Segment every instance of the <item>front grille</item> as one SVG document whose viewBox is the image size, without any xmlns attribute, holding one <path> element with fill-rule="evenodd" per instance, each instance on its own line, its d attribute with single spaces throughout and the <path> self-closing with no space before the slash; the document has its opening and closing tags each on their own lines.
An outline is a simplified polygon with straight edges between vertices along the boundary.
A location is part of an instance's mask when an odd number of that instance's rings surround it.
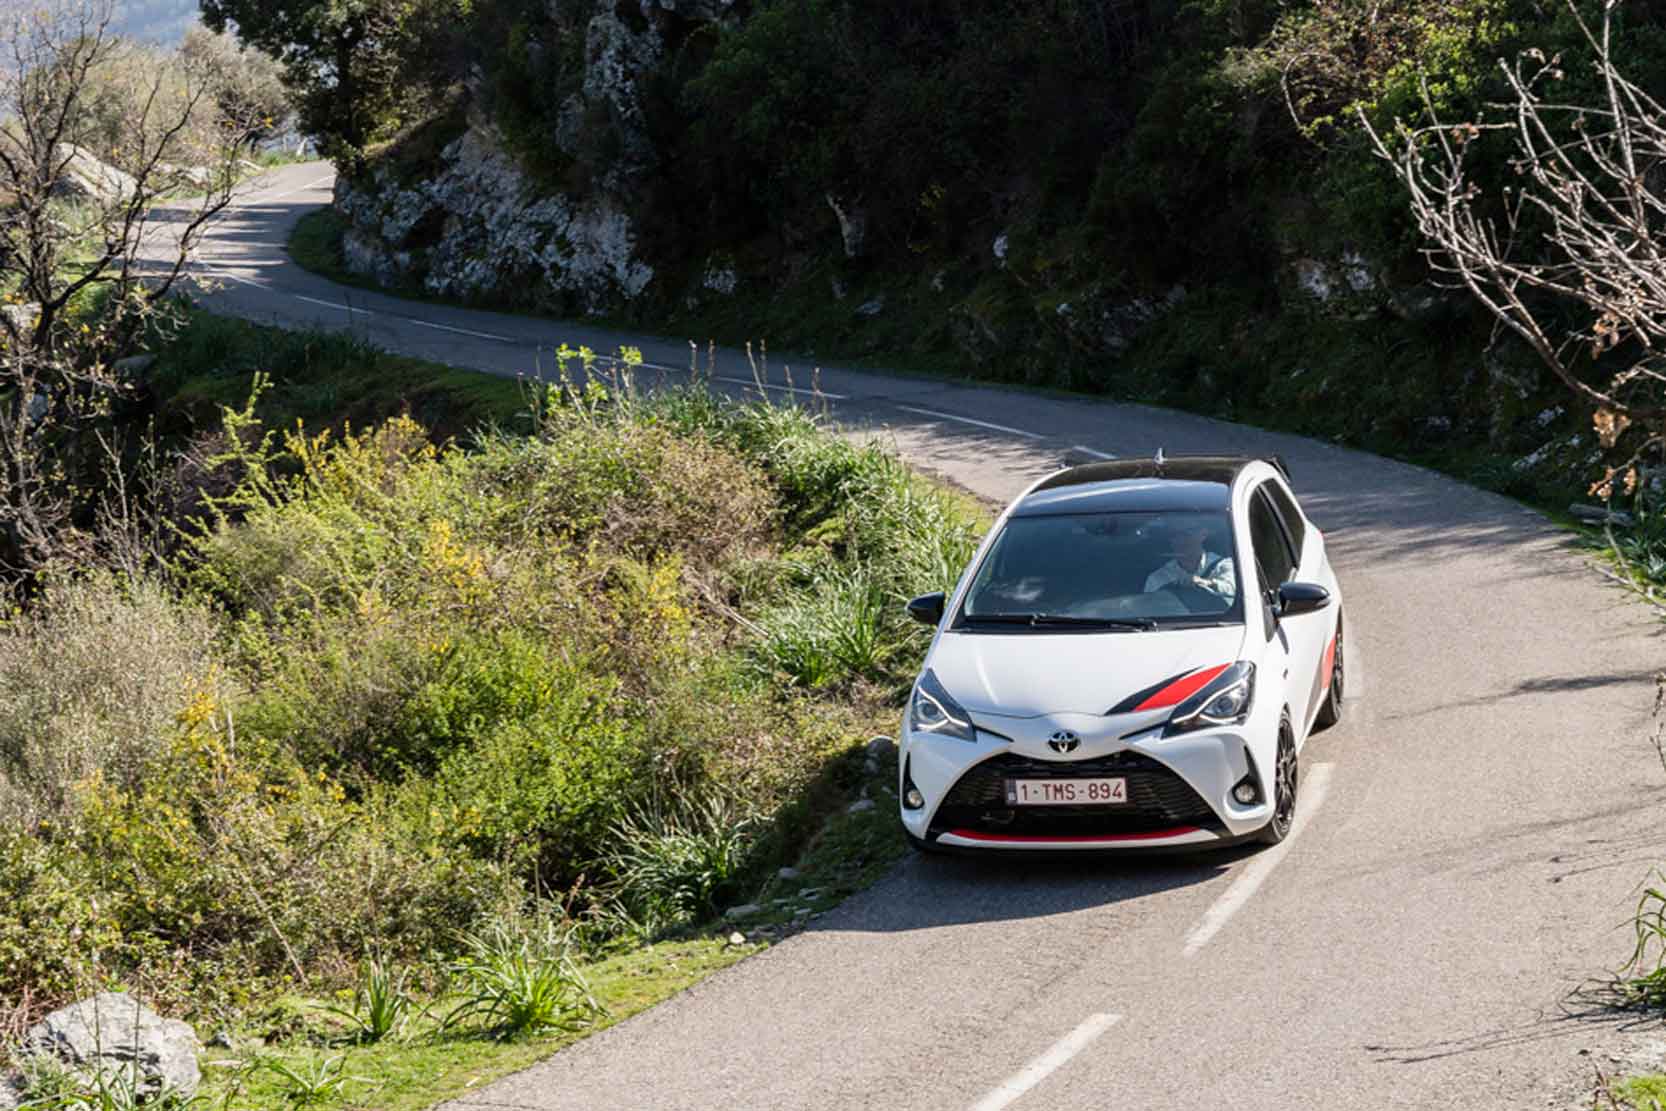
<svg viewBox="0 0 1666 1111">
<path fill-rule="evenodd" d="M 1184 825 L 1217 830 L 1222 827 L 1214 811 L 1183 778 L 1158 761 L 1133 750 L 1079 761 L 1043 761 L 1008 753 L 990 759 L 968 770 L 950 791 L 932 821 L 932 833 L 955 829 L 1024 835 L 1082 836 L 1148 833 Z M 1030 776 L 1048 778 L 1123 777 L 1126 781 L 1128 802 L 1109 806 L 1008 807 L 1005 800 L 1005 780 Z"/>
</svg>

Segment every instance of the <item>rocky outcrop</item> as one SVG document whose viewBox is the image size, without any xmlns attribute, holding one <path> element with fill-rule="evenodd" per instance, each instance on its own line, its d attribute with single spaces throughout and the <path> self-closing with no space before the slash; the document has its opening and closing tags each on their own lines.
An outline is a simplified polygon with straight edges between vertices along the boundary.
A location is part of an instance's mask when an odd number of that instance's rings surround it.
<svg viewBox="0 0 1666 1111">
<path fill-rule="evenodd" d="M 138 192 L 138 183 L 131 175 L 102 161 L 88 151 L 70 144 L 65 144 L 59 148 L 56 156 L 59 166 L 53 190 L 56 196 L 103 205 L 119 204 L 131 199 Z"/>
<path fill-rule="evenodd" d="M 432 177 L 413 184 L 401 184 L 385 169 L 360 180 L 338 179 L 334 203 L 350 224 L 342 245 L 347 268 L 390 285 L 417 285 L 434 295 L 456 298 L 535 302 L 596 313 L 640 297 L 654 276 L 654 269 L 637 255 L 637 236 L 626 204 L 605 191 L 583 198 L 547 193 L 533 185 L 490 128 L 476 124 L 446 147 Z"/>
<path fill-rule="evenodd" d="M 102 993 L 53 1012 L 27 1032 L 14 1057 L 51 1057 L 83 1075 L 114 1074 L 131 1077 L 140 1096 L 151 1097 L 167 1092 L 187 1100 L 194 1095 L 201 1079 L 197 1059 L 198 1042 L 192 1028 L 184 1022 L 162 1018 L 129 994 Z"/>
</svg>

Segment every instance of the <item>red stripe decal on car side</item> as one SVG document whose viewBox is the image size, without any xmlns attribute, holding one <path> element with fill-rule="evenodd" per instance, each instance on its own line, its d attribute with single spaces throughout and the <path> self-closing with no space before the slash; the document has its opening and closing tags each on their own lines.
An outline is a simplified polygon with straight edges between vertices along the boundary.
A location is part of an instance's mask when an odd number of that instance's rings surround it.
<svg viewBox="0 0 1666 1111">
<path fill-rule="evenodd" d="M 1337 641 L 1334 635 L 1327 647 L 1322 663 L 1321 673 L 1322 677 L 1319 688 L 1322 692 L 1329 686 L 1332 680 Z"/>
<path fill-rule="evenodd" d="M 1093 836 L 1058 836 L 985 833 L 966 829 L 949 829 L 946 834 L 974 841 L 1020 843 L 1108 843 L 1141 841 L 1171 838 L 1199 832 L 1199 827 L 1184 826 L 1152 832 Z"/>
<path fill-rule="evenodd" d="M 1135 712 L 1171 707 L 1181 702 L 1202 688 L 1228 668 L 1230 664 L 1224 664 L 1195 671 L 1166 686 L 1135 707 Z"/>
</svg>

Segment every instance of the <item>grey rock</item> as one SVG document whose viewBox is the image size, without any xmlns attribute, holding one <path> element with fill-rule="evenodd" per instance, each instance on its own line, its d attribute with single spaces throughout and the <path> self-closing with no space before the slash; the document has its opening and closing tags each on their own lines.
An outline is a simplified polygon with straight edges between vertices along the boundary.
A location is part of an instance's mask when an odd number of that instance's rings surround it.
<svg viewBox="0 0 1666 1111">
<path fill-rule="evenodd" d="M 25 335 L 33 330 L 38 320 L 40 308 L 39 303 L 0 304 L 0 316 L 14 329 L 19 333 Z"/>
<path fill-rule="evenodd" d="M 191 1027 L 184 1022 L 162 1018 L 131 995 L 105 992 L 53 1012 L 26 1033 L 17 1053 L 22 1056 L 51 1056 L 85 1074 L 134 1070 L 138 1088 L 149 1097 L 168 1091 L 190 1099 L 200 1083 L 197 1037 Z"/>
<path fill-rule="evenodd" d="M 885 305 L 885 297 L 879 296 L 864 302 L 854 311 L 857 316 L 868 318 L 876 317 L 884 311 Z"/>
<path fill-rule="evenodd" d="M 235 1049 L 235 1043 L 230 1031 L 219 1028 L 205 1044 L 210 1048 Z"/>
<path fill-rule="evenodd" d="M 853 815 L 873 810 L 877 805 L 872 799 L 864 798 L 858 800 L 847 807 L 847 814 Z"/>
<path fill-rule="evenodd" d="M 784 881 L 792 881 L 801 878 L 801 871 L 791 866 L 786 866 L 777 870 L 777 879 Z"/>
<path fill-rule="evenodd" d="M 1635 519 L 1631 514 L 1621 511 L 1610 511 L 1598 506 L 1576 504 L 1569 505 L 1569 513 L 1578 520 L 1598 524 L 1610 524 L 1627 528 L 1635 526 Z"/>
<path fill-rule="evenodd" d="M 656 272 L 638 256 L 636 232 L 625 201 L 605 191 L 581 198 L 545 191 L 528 179 L 493 130 L 475 126 L 445 147 L 431 174 L 419 182 L 404 185 L 383 170 L 359 179 L 338 178 L 334 205 L 350 225 L 342 240 L 347 269 L 389 285 L 412 284 L 435 296 L 462 300 L 505 297 L 565 303 L 582 312 L 599 312 L 640 298 Z"/>
<path fill-rule="evenodd" d="M 157 356 L 153 354 L 140 354 L 119 359 L 112 364 L 112 368 L 118 376 L 124 379 L 133 379 L 142 375 L 154 366 L 157 360 Z"/>
<path fill-rule="evenodd" d="M 865 242 L 867 220 L 865 210 L 853 202 L 842 201 L 831 193 L 827 193 L 824 198 L 838 220 L 845 257 L 852 259 L 859 257 L 862 253 Z"/>
<path fill-rule="evenodd" d="M 823 892 L 823 888 L 809 888 L 800 892 L 798 897 L 803 900 L 812 900 L 820 896 Z"/>
<path fill-rule="evenodd" d="M 134 197 L 139 188 L 137 180 L 126 172 L 105 163 L 89 152 L 72 144 L 62 144 L 55 153 L 54 164 L 62 163 L 52 187 L 53 194 L 59 197 L 102 205 L 120 204 Z"/>
<path fill-rule="evenodd" d="M 762 909 L 758 904 L 740 904 L 728 909 L 724 916 L 726 920 L 733 921 L 757 915 Z"/>
</svg>

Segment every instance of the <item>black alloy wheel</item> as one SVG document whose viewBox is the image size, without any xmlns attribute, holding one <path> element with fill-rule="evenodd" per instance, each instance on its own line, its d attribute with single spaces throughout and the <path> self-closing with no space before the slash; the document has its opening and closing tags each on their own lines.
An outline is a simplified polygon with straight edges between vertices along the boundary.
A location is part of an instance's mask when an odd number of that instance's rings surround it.
<svg viewBox="0 0 1666 1111">
<path fill-rule="evenodd" d="M 1299 774 L 1298 760 L 1291 731 L 1287 721 L 1281 726 L 1274 778 L 1274 814 L 1260 834 L 1260 841 L 1275 846 L 1289 835 L 1295 812 Z"/>
<path fill-rule="evenodd" d="M 1343 623 L 1339 613 L 1335 642 L 1335 650 L 1331 680 L 1324 700 L 1315 717 L 1315 727 L 1327 728 L 1337 723 L 1342 715 L 1342 705 L 1345 688 Z"/>
</svg>

